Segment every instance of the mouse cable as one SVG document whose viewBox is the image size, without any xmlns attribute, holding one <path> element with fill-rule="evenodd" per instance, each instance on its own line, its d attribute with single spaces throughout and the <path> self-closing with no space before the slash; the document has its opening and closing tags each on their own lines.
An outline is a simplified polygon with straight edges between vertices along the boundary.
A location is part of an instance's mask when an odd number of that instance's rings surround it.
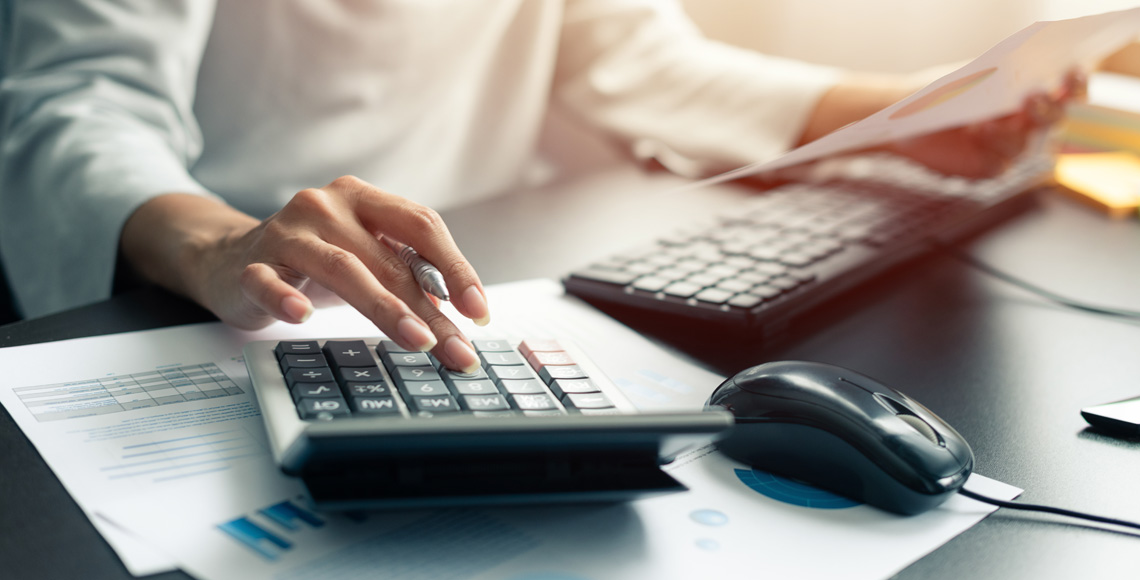
<svg viewBox="0 0 1140 580">
<path fill-rule="evenodd" d="M 934 241 L 934 247 L 963 262 L 993 277 L 1032 293 L 1060 305 L 1087 312 L 1125 318 L 1140 319 L 1140 311 L 1097 305 L 1066 297 L 1009 274 L 951 246 Z"/>
<path fill-rule="evenodd" d="M 1008 509 L 1031 511 L 1041 512 L 1121 526 L 1140 529 L 1140 523 L 1094 515 L 1050 506 L 1020 503 L 1000 500 L 981 495 L 961 487 L 957 493 L 975 500 Z"/>
</svg>

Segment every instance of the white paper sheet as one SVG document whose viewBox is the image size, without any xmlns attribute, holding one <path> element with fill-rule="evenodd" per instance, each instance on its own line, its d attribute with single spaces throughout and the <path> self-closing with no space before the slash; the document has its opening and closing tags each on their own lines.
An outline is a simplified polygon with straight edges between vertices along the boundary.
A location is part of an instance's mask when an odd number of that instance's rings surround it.
<svg viewBox="0 0 1140 580">
<path fill-rule="evenodd" d="M 910 96 L 881 111 L 767 162 L 753 164 L 680 188 L 686 190 L 787 167 L 833 155 L 883 144 L 1003 116 L 1019 110 L 1025 98 L 1036 92 L 1050 92 L 1059 86 L 1069 71 L 1078 70 L 1088 73 L 1100 60 L 1140 36 L 1140 8 L 1125 10 L 1060 21 L 1037 22 L 1007 38 L 971 62 L 937 80 Z"/>
<path fill-rule="evenodd" d="M 361 514 L 316 514 L 305 509 L 298 482 L 270 471 L 245 469 L 239 486 L 221 476 L 170 492 L 181 502 L 153 496 L 105 507 L 106 516 L 144 535 L 178 561 L 188 573 L 203 580 L 360 579 L 432 580 L 442 578 L 533 580 L 746 578 L 884 578 L 893 574 L 981 520 L 995 508 L 956 495 L 938 509 L 907 518 L 809 490 L 785 481 L 766 487 L 761 475 L 706 448 L 680 458 L 669 471 L 693 491 L 617 505 L 494 509 L 463 509 Z M 1009 500 L 1018 490 L 975 474 L 968 483 L 973 490 Z M 786 503 L 767 494 L 795 501 L 811 498 L 826 505 L 829 500 L 848 506 L 825 509 Z"/>
</svg>

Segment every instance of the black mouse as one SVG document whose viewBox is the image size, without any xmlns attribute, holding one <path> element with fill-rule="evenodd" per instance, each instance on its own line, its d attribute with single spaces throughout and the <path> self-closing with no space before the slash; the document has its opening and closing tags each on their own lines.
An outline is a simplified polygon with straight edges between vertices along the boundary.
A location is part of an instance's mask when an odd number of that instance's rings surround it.
<svg viewBox="0 0 1140 580">
<path fill-rule="evenodd" d="M 859 373 L 832 365 L 797 360 L 765 363 L 740 372 L 720 385 L 713 393 L 705 407 L 726 409 L 735 416 L 735 425 L 715 444 L 727 456 L 773 474 L 784 476 L 896 513 L 915 514 L 936 507 L 957 491 L 970 475 L 974 462 L 973 451 L 961 435 L 935 414 L 907 396 Z"/>
</svg>

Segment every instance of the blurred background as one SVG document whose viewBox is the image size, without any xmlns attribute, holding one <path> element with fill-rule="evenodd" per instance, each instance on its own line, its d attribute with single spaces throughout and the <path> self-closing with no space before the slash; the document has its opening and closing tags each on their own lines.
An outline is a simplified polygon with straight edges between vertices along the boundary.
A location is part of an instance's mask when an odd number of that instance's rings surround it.
<svg viewBox="0 0 1140 580">
<path fill-rule="evenodd" d="M 817 63 L 878 72 L 909 72 L 928 66 L 974 58 L 1007 36 L 1038 20 L 1053 20 L 1128 8 L 1140 4 L 1139 0 L 682 0 L 688 12 L 708 36 L 770 54 L 790 57 Z"/>
</svg>

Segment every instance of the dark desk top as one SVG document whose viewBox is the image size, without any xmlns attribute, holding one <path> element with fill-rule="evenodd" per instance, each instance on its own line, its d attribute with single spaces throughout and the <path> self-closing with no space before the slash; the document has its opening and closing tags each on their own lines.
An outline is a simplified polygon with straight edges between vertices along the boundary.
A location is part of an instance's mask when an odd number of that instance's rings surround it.
<svg viewBox="0 0 1140 580">
<path fill-rule="evenodd" d="M 762 361 L 792 358 L 825 361 L 857 369 L 916 398 L 956 427 L 973 444 L 979 473 L 1025 489 L 1022 500 L 1140 521 L 1140 494 L 1133 489 L 1140 476 L 1140 440 L 1117 440 L 1089 430 L 1078 413 L 1085 406 L 1140 395 L 1140 323 L 1067 310 L 992 279 L 946 255 L 934 255 L 907 266 L 832 303 L 817 314 L 805 335 L 773 348 L 744 344 L 712 346 L 680 337 L 663 337 L 726 375 Z M 730 187 L 661 195 L 678 181 L 665 175 L 646 177 L 625 169 L 443 213 L 455 237 L 487 284 L 537 277 L 559 277 L 570 269 L 688 223 L 693 217 L 728 208 L 745 192 Z M 1140 310 L 1140 227 L 1135 220 L 1114 221 L 1064 198 L 1045 194 L 1037 207 L 964 246 L 972 253 L 994 265 L 1060 293 L 1093 302 Z M 0 557 L 6 578 L 130 578 L 127 572 L 5 412 L 0 417 Z M 1140 536 L 1106 531 L 1052 517 L 1002 510 L 900 573 L 902 578 L 971 578 L 1105 577 L 1140 571 Z M 208 313 L 158 290 L 145 290 L 51 317 L 0 327 L 0 347 L 208 320 Z M 186 578 L 178 571 L 157 578 Z"/>
</svg>

